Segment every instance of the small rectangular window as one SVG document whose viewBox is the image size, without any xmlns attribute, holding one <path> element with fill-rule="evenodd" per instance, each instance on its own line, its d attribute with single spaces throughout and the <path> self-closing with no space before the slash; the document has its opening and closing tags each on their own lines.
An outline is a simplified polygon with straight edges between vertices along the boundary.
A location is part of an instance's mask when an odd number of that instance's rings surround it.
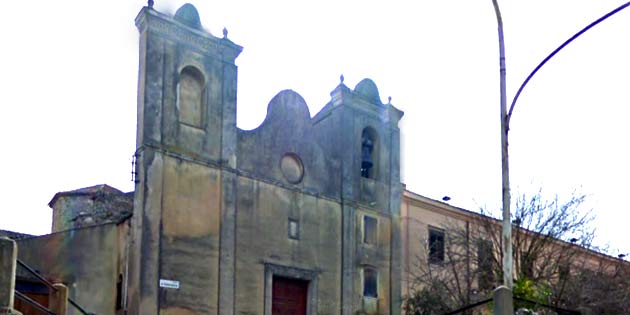
<svg viewBox="0 0 630 315">
<path fill-rule="evenodd" d="M 429 262 L 435 264 L 440 264 L 444 262 L 445 256 L 445 248 L 444 250 L 445 242 L 445 236 L 443 230 L 434 228 L 429 228 Z"/>
<path fill-rule="evenodd" d="M 371 268 L 363 268 L 363 297 L 370 297 L 374 298 L 378 297 L 378 273 L 375 269 Z"/>
<path fill-rule="evenodd" d="M 534 263 L 533 258 L 529 255 L 524 255 L 524 253 L 521 253 L 521 260 L 520 258 L 521 266 L 521 275 L 526 278 L 528 279 L 532 279 L 534 275 Z"/>
<path fill-rule="evenodd" d="M 294 239 L 299 239 L 299 225 L 297 220 L 289 219 L 288 232 L 288 234 L 289 238 Z"/>
<path fill-rule="evenodd" d="M 571 263 L 565 262 L 561 262 L 559 265 L 558 270 L 559 280 L 563 282 L 567 281 L 568 280 L 571 273 L 570 264 Z"/>
<path fill-rule="evenodd" d="M 373 217 L 367 215 L 363 217 L 363 243 L 373 245 L 377 243 L 377 219 Z"/>
<path fill-rule="evenodd" d="M 494 284 L 493 277 L 493 242 L 486 240 L 479 240 L 477 251 L 478 282 L 479 290 L 487 290 L 493 288 Z"/>
</svg>

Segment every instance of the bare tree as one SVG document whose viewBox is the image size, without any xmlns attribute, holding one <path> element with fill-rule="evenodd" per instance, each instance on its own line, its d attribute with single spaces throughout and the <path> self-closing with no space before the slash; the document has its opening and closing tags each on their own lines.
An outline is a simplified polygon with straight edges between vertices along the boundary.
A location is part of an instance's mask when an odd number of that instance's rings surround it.
<svg viewBox="0 0 630 315">
<path fill-rule="evenodd" d="M 590 248 L 594 233 L 591 223 L 594 218 L 591 211 L 580 211 L 580 206 L 585 200 L 585 196 L 573 194 L 566 200 L 559 200 L 557 196 L 550 201 L 543 200 L 540 192 L 532 197 L 522 195 L 516 201 L 516 209 L 513 220 L 516 230 L 513 234 L 515 270 L 518 278 L 526 278 L 537 282 L 554 280 L 560 274 L 561 270 L 573 257 L 577 253 L 575 244 L 583 248 Z"/>
<path fill-rule="evenodd" d="M 566 307 L 573 306 L 582 310 L 584 314 L 630 314 L 630 269 L 630 263 L 621 259 L 611 257 L 600 254 L 601 258 L 597 260 L 587 259 L 575 259 L 572 265 L 572 269 L 567 273 L 571 274 L 560 284 L 555 288 L 563 290 L 563 294 L 558 295 L 557 304 Z"/>
<path fill-rule="evenodd" d="M 576 308 L 582 305 L 579 300 L 589 295 L 598 296 L 606 285 L 619 286 L 619 290 L 608 300 L 608 304 L 629 303 L 620 299 L 630 286 L 614 281 L 615 269 L 591 266 L 593 261 L 608 262 L 611 256 L 599 254 L 590 249 L 594 234 L 591 224 L 594 218 L 590 210 L 582 210 L 586 196 L 575 192 L 565 199 L 545 199 L 540 191 L 532 196 L 522 195 L 516 198 L 512 216 L 513 230 L 512 236 L 515 286 L 514 295 L 541 303 L 561 307 Z M 503 277 L 502 270 L 501 222 L 493 217 L 487 210 L 481 209 L 480 214 L 470 214 L 466 220 L 452 219 L 443 228 L 443 239 L 441 243 L 430 235 L 420 244 L 427 243 L 427 250 L 420 253 L 409 270 L 412 280 L 412 292 L 405 302 L 406 314 L 443 314 L 445 310 L 459 308 L 489 297 L 493 289 L 501 283 Z M 430 247 L 439 245 L 442 249 L 436 250 Z M 588 266 L 580 261 L 590 261 Z M 624 281 L 629 282 L 627 272 Z M 597 281 L 588 280 L 598 276 Z M 603 278 L 602 274 L 610 275 Z M 585 280 L 590 286 L 584 285 Z"/>
<path fill-rule="evenodd" d="M 449 222 L 448 226 L 444 226 L 444 238 L 440 241 L 432 241 L 429 234 L 426 239 L 421 240 L 420 244 L 427 244 L 428 248 L 413 259 L 413 264 L 409 270 L 412 276 L 411 290 L 413 295 L 408 297 L 404 306 L 407 314 L 422 315 L 441 314 L 447 311 L 469 303 L 472 290 L 472 282 L 474 277 L 471 273 L 471 256 L 467 229 L 459 226 L 459 222 Z"/>
</svg>

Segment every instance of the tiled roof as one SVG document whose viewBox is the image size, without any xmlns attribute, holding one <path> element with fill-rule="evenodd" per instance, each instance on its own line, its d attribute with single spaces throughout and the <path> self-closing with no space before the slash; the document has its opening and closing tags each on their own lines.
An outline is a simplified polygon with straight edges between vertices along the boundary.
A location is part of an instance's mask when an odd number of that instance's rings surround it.
<svg viewBox="0 0 630 315">
<path fill-rule="evenodd" d="M 119 195 L 124 193 L 119 190 L 105 184 L 98 185 L 92 186 L 69 191 L 61 192 L 56 193 L 48 204 L 52 208 L 55 203 L 59 197 L 68 196 L 84 196 L 100 194 L 106 195 L 113 194 Z"/>
<path fill-rule="evenodd" d="M 14 240 L 16 240 L 33 237 L 35 235 L 33 235 L 22 233 L 6 230 L 0 230 L 0 237 L 4 236 Z"/>
</svg>

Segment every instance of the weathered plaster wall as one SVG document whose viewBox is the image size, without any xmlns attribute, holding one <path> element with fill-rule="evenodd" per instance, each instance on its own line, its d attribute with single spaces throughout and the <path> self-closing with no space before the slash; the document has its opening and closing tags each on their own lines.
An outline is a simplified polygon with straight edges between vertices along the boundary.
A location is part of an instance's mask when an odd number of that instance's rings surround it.
<svg viewBox="0 0 630 315">
<path fill-rule="evenodd" d="M 268 314 L 270 309 L 270 283 L 275 273 L 309 280 L 309 314 L 353 314 L 362 308 L 362 285 L 359 273 L 364 264 L 378 269 L 380 313 L 396 313 L 399 242 L 396 222 L 399 213 L 398 122 L 402 114 L 389 104 L 381 104 L 374 82 L 365 79 L 353 92 L 346 88 L 340 102 L 331 102 L 325 111 L 333 123 L 314 127 L 318 119 L 312 119 L 303 98 L 293 91 L 281 91 L 269 104 L 267 117 L 260 127 L 249 132 L 236 129 L 236 67 L 233 62 L 242 49 L 226 38 L 216 38 L 202 29 L 196 8 L 186 4 L 171 18 L 148 7 L 143 9 L 136 20 L 140 35 L 140 56 L 137 147 L 138 181 L 135 192 L 133 245 L 129 291 L 131 314 L 154 314 Z M 180 111 L 188 106 L 180 106 L 180 76 L 186 67 L 193 67 L 200 73 L 202 88 L 185 91 L 203 90 L 201 108 L 194 107 L 194 113 L 202 115 L 198 119 Z M 376 146 L 378 176 L 365 181 L 360 178 L 362 129 L 368 126 L 374 128 L 380 140 Z M 371 248 L 360 247 L 360 222 L 365 211 L 379 217 L 379 242 Z M 178 280 L 181 288 L 172 290 L 156 287 L 160 279 Z M 288 234 L 289 218 L 299 223 L 299 239 L 291 239 Z"/>
<path fill-rule="evenodd" d="M 391 251 L 392 247 L 391 236 L 391 218 L 377 211 L 366 209 L 358 209 L 356 219 L 356 239 L 358 240 L 356 248 L 356 264 L 358 272 L 363 267 L 370 267 L 378 270 L 378 295 L 376 308 L 378 314 L 390 314 L 390 293 Z M 377 240 L 376 244 L 367 244 L 363 242 L 363 219 L 366 214 L 377 219 Z M 354 298 L 357 305 L 363 305 L 369 302 L 369 298 L 364 299 L 362 295 L 363 285 L 363 277 L 355 277 L 355 283 L 356 293 Z"/>
<path fill-rule="evenodd" d="M 115 314 L 116 284 L 118 276 L 123 272 L 123 267 L 119 265 L 118 257 L 123 249 L 119 248 L 119 233 L 126 234 L 119 229 L 126 229 L 126 225 L 107 224 L 25 239 L 18 240 L 18 258 L 31 267 L 39 271 L 53 281 L 65 283 L 69 290 L 69 296 L 87 310 L 94 313 L 102 315 Z M 69 314 L 81 314 L 72 307 L 69 307 Z"/>
<path fill-rule="evenodd" d="M 399 302 L 399 294 L 390 285 L 398 279 L 399 239 L 398 230 L 392 228 L 392 221 L 397 228 L 400 189 L 390 189 L 390 181 L 399 186 L 398 151 L 389 152 L 397 147 L 392 139 L 398 136 L 397 123 L 399 116 L 383 117 L 381 111 L 387 111 L 391 105 L 375 104 L 368 102 L 341 84 L 337 89 L 346 98 L 337 103 L 331 102 L 313 120 L 302 97 L 290 90 L 280 92 L 269 103 L 266 118 L 257 129 L 238 132 L 238 171 L 244 176 L 239 179 L 237 213 L 237 275 L 249 280 L 237 280 L 237 294 L 247 296 L 244 301 L 258 301 L 256 306 L 245 306 L 245 314 L 263 314 L 265 300 L 259 295 L 264 293 L 265 285 L 264 271 L 268 264 L 311 270 L 333 266 L 340 271 L 333 278 L 318 277 L 318 294 L 326 295 L 336 292 L 335 301 L 320 296 L 317 305 L 325 307 L 325 312 L 350 314 L 361 309 L 382 314 L 399 313 L 392 305 Z M 369 126 L 374 128 L 379 140 L 375 147 L 377 158 L 374 162 L 379 171 L 375 178 L 362 178 L 360 174 L 362 130 Z M 378 301 L 364 301 L 362 271 L 365 266 L 378 270 Z M 315 231 L 300 230 L 300 240 L 289 240 L 287 233 L 288 220 L 292 219 L 307 224 L 300 216 L 313 213 L 313 219 L 320 227 Z M 377 245 L 367 245 L 362 242 L 362 223 L 364 213 L 378 218 Z M 303 172 L 298 182 L 283 170 L 282 157 L 288 153 L 298 156 Z M 333 205 L 336 226 L 329 222 L 324 225 L 320 220 L 329 220 L 317 204 L 306 202 L 312 199 Z M 338 255 L 339 259 L 328 262 L 331 266 L 312 264 L 330 255 Z M 339 243 L 321 247 L 309 243 L 313 238 L 325 243 L 334 241 Z M 251 275 L 241 276 L 238 270 L 246 270 L 247 266 L 254 271 Z M 239 290 L 239 283 L 248 283 L 248 290 Z M 331 285 L 335 287 L 335 292 L 321 287 Z M 387 119 L 395 121 L 387 125 Z M 332 227 L 339 233 L 331 233 Z M 321 234 L 328 229 L 329 235 Z M 366 302 L 376 307 L 365 306 Z"/>
<path fill-rule="evenodd" d="M 374 209 L 397 215 L 399 211 L 399 203 L 401 191 L 399 162 L 400 158 L 399 135 L 398 122 L 404 114 L 390 104 L 381 103 L 376 85 L 369 79 L 363 79 L 352 91 L 342 81 L 331 93 L 331 101 L 319 112 L 312 119 L 313 124 L 314 136 L 323 148 L 327 155 L 339 160 L 342 165 L 339 174 L 343 182 L 341 192 L 345 198 L 368 205 Z M 373 148 L 373 176 L 369 178 L 360 177 L 362 154 L 362 133 L 367 128 L 372 130 L 377 138 Z"/>
<path fill-rule="evenodd" d="M 164 164 L 164 177 L 162 195 L 162 216 L 160 258 L 160 279 L 179 280 L 181 287 L 176 290 L 160 288 L 160 310 L 162 314 L 213 314 L 217 313 L 218 293 L 219 241 L 221 212 L 220 203 L 220 174 L 216 169 L 178 159 L 167 157 Z"/>
<path fill-rule="evenodd" d="M 75 190 L 57 193 L 48 205 L 53 209 L 52 233 L 111 222 L 118 222 L 127 218 L 133 213 L 133 193 L 124 193 L 116 189 L 106 185 L 98 185 Z"/>
<path fill-rule="evenodd" d="M 392 105 L 382 103 L 376 85 L 369 79 L 365 79 L 358 83 L 354 90 L 348 88 L 342 81 L 331 93 L 331 101 L 313 118 L 314 128 L 320 143 L 328 154 L 339 159 L 341 166 L 339 174 L 342 181 L 339 194 L 343 204 L 344 257 L 343 268 L 342 294 L 344 309 L 342 314 L 349 315 L 360 309 L 373 311 L 374 307 L 367 307 L 365 301 L 357 300 L 362 294 L 362 280 L 357 276 L 363 264 L 377 268 L 379 275 L 379 288 L 389 288 L 387 293 L 379 293 L 378 312 L 396 314 L 400 313 L 400 238 L 399 223 L 401 190 L 399 161 L 400 152 L 398 123 L 403 114 Z M 361 226 L 359 219 L 363 210 L 383 218 L 382 222 L 389 221 L 389 231 L 387 235 L 379 234 L 380 241 L 388 240 L 390 247 L 373 249 L 372 255 L 364 256 L 362 250 L 361 235 L 356 232 Z M 360 173 L 362 158 L 362 133 L 367 129 L 375 136 L 372 156 L 373 168 L 370 178 L 363 178 Z M 387 257 L 388 263 L 377 257 Z"/>
<path fill-rule="evenodd" d="M 222 136 L 230 136 L 223 124 L 229 124 L 234 134 L 235 128 L 236 68 L 233 61 L 242 49 L 226 38 L 217 38 L 202 30 L 188 28 L 182 25 L 180 20 L 186 15 L 193 14 L 199 19 L 196 9 L 189 4 L 181 7 L 174 18 L 145 7 L 135 20 L 140 33 L 140 68 L 139 81 L 137 146 L 157 146 L 170 151 L 178 152 L 197 159 L 217 161 L 221 159 L 223 144 Z M 202 75 L 203 92 L 199 126 L 192 126 L 184 122 L 180 114 L 181 107 L 178 98 L 178 88 L 180 72 L 187 67 L 194 67 Z"/>
<path fill-rule="evenodd" d="M 58 232 L 68 230 L 72 228 L 73 222 L 78 215 L 79 215 L 79 211 L 91 202 L 90 198 L 86 196 L 82 196 L 73 198 L 63 197 L 58 199 L 54 206 L 58 209 L 53 208 L 52 215 L 53 213 L 52 224 L 52 232 Z"/>
<path fill-rule="evenodd" d="M 185 4 L 171 17 L 148 7 L 143 8 L 135 20 L 140 34 L 140 60 L 138 104 L 137 157 L 138 180 L 135 191 L 133 227 L 133 248 L 130 260 L 129 309 L 131 314 L 215 314 L 223 307 L 225 313 L 232 307 L 230 295 L 233 260 L 233 229 L 225 228 L 234 212 L 230 179 L 236 163 L 236 67 L 233 61 L 242 49 L 227 38 L 227 33 L 221 38 L 212 35 L 202 28 L 197 10 L 191 4 Z M 189 101 L 180 92 L 192 91 L 186 80 L 181 80 L 184 69 L 194 69 L 200 93 L 198 103 L 181 103 Z M 180 289 L 158 288 L 159 279 L 180 281 Z M 194 108 L 194 112 L 183 112 L 187 108 Z"/>
<path fill-rule="evenodd" d="M 116 315 L 124 315 L 127 311 L 127 284 L 129 280 L 129 259 L 131 247 L 131 220 L 130 218 L 118 224 L 117 233 L 117 246 L 118 252 L 117 259 L 118 273 L 116 282 L 121 281 L 120 286 L 120 292 L 116 292 L 120 295 L 120 302 L 119 309 L 116 310 Z"/>
<path fill-rule="evenodd" d="M 287 189 L 245 177 L 240 177 L 238 183 L 237 245 L 236 258 L 236 314 L 265 314 L 265 265 L 269 264 L 311 271 L 317 274 L 317 291 L 316 314 L 338 314 L 340 309 L 341 253 L 341 219 L 340 206 L 337 202 L 303 193 L 298 190 Z M 289 238 L 288 229 L 289 219 L 295 219 L 299 225 L 299 240 Z"/>
<path fill-rule="evenodd" d="M 407 192 L 402 199 L 401 211 L 402 219 L 401 225 L 402 235 L 402 257 L 404 258 L 402 262 L 402 295 L 405 296 L 411 293 L 414 272 L 418 264 L 426 264 L 425 259 L 428 259 L 428 246 L 429 228 L 432 227 L 443 229 L 446 231 L 450 228 L 457 226 L 464 229 L 466 222 L 470 220 L 462 211 L 447 204 L 420 196 Z M 440 271 L 439 265 L 435 267 L 436 272 Z"/>
<path fill-rule="evenodd" d="M 298 94 L 288 89 L 277 94 L 269 103 L 266 118 L 258 128 L 250 131 L 238 130 L 238 156 L 237 163 L 239 171 L 250 176 L 263 179 L 269 182 L 291 188 L 296 188 L 312 193 L 338 199 L 341 183 L 340 164 L 336 156 L 322 149 L 318 136 L 315 132 L 308 108 L 303 98 Z M 298 183 L 293 183 L 284 176 L 281 169 L 281 158 L 288 153 L 292 153 L 298 156 L 303 166 L 303 177 Z"/>
</svg>

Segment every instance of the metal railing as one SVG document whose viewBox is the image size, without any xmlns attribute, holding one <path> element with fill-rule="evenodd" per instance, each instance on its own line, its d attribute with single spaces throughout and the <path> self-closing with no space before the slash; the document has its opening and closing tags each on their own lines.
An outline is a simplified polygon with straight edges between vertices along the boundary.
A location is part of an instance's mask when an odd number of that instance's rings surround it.
<svg viewBox="0 0 630 315">
<path fill-rule="evenodd" d="M 17 264 L 23 268 L 45 285 L 51 290 L 57 292 L 58 290 L 55 286 L 38 272 L 23 262 L 17 259 Z M 48 309 L 17 290 L 15 290 L 15 295 L 20 299 L 33 306 L 34 307 L 51 315 L 57 315 Z M 72 299 L 68 296 L 68 302 L 80 312 L 85 315 L 94 315 L 93 313 L 89 313 L 82 307 Z"/>
<path fill-rule="evenodd" d="M 16 290 L 13 292 L 15 293 L 15 297 L 23 301 L 37 309 L 50 315 L 57 315 L 57 314 L 53 312 L 46 307 L 33 300 L 26 295 Z"/>
<path fill-rule="evenodd" d="M 555 306 L 542 303 L 522 298 L 514 296 L 513 300 L 522 302 L 529 303 L 538 307 L 543 308 L 554 311 L 559 315 L 581 315 L 580 311 L 566 309 Z M 450 311 L 442 315 L 451 315 L 462 314 L 466 311 L 473 309 L 484 304 L 492 302 L 494 298 L 488 298 L 463 307 L 455 310 L 454 311 Z"/>
<path fill-rule="evenodd" d="M 493 298 L 487 298 L 489 299 L 482 300 L 472 304 L 468 305 L 456 310 L 443 314 L 444 315 L 453 315 L 462 313 L 466 311 L 491 302 L 493 301 Z"/>
<path fill-rule="evenodd" d="M 555 312 L 559 315 L 581 315 L 580 311 L 566 309 L 551 305 L 522 298 L 514 296 L 513 300 L 517 301 L 529 303 L 536 306 L 537 307 L 539 307 L 551 310 Z"/>
</svg>

